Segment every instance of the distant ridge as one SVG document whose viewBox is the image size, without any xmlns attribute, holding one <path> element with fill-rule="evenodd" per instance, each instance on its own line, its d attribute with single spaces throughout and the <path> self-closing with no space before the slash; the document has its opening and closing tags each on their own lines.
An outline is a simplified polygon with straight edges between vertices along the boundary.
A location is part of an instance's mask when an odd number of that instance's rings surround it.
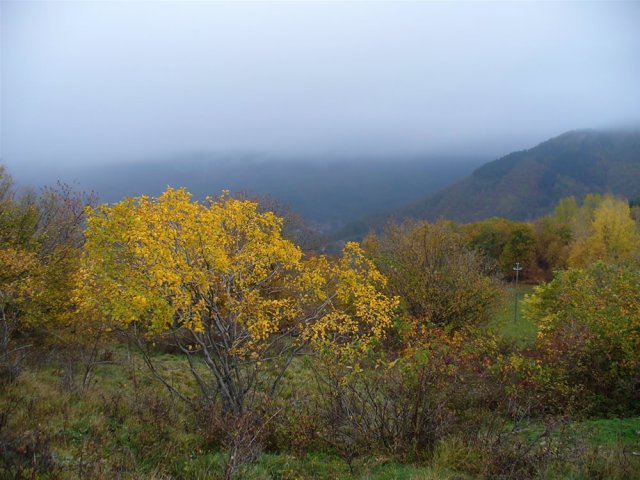
<svg viewBox="0 0 640 480">
<path fill-rule="evenodd" d="M 572 195 L 580 199 L 587 193 L 605 193 L 609 192 L 629 198 L 640 197 L 640 130 L 609 131 L 593 130 L 577 130 L 568 132 L 544 142 L 530 149 L 511 153 L 476 169 L 471 175 L 429 197 L 400 209 L 353 223 L 342 230 L 338 236 L 343 238 L 363 236 L 369 229 L 377 229 L 391 219 L 403 219 L 408 218 L 434 220 L 445 218 L 461 222 L 468 222 L 495 216 L 518 220 L 530 220 L 548 213 L 559 199 Z"/>
<path fill-rule="evenodd" d="M 185 154 L 146 160 L 71 167 L 55 172 L 44 169 L 31 169 L 20 179 L 23 185 L 46 185 L 57 179 L 78 184 L 83 189 L 96 191 L 102 202 L 116 202 L 126 196 L 159 195 L 168 185 L 187 188 L 197 199 L 218 195 L 221 191 L 240 192 L 276 199 L 301 215 L 318 229 L 329 231 L 368 215 L 402 207 L 463 178 L 486 160 L 479 157 L 461 157 L 341 158 L 294 158 L 248 153 L 212 153 Z"/>
</svg>

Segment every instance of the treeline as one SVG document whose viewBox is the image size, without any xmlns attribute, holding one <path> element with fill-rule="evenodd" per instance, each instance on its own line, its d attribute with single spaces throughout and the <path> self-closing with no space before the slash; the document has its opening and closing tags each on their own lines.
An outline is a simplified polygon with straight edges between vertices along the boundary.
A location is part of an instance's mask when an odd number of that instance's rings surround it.
<svg viewBox="0 0 640 480">
<path fill-rule="evenodd" d="M 2 473 L 14 476 L 63 475 L 67 467 L 51 452 L 56 438 L 28 433 L 13 411 L 20 407 L 20 372 L 54 363 L 61 371 L 60 395 L 90 396 L 95 368 L 125 348 L 127 366 L 141 358 L 149 375 L 163 388 L 151 396 L 131 368 L 131 404 L 104 402 L 111 422 L 102 435 L 85 430 L 81 450 L 72 450 L 87 477 L 106 478 L 138 471 L 134 460 L 100 461 L 100 448 L 120 449 L 118 432 L 133 418 L 143 418 L 142 433 L 126 444 L 157 458 L 157 475 L 184 476 L 195 452 L 220 452 L 218 476 L 238 479 L 263 451 L 296 454 L 323 451 L 339 455 L 352 468 L 363 455 L 384 455 L 406 462 L 445 462 L 447 468 L 482 478 L 530 478 L 563 475 L 629 478 L 637 465 L 622 452 L 586 451 L 562 435 L 569 421 L 595 415 L 634 415 L 640 404 L 640 241 L 638 208 L 611 196 L 588 196 L 580 206 L 571 198 L 561 201 L 553 213 L 532 224 L 495 219 L 463 225 L 447 222 L 391 225 L 385 233 L 347 244 L 338 256 L 323 256 L 301 248 L 292 238 L 302 230 L 255 201 L 223 195 L 197 203 L 185 189 L 169 189 L 157 198 L 128 198 L 115 204 L 95 206 L 92 199 L 63 186 L 38 193 L 16 193 L 7 174 L 0 169 L 0 278 L 2 401 L 0 445 L 3 455 Z M 522 263 L 527 280 L 554 277 L 526 299 L 525 318 L 537 325 L 536 339 L 524 345 L 508 341 L 488 327 L 505 295 L 504 279 L 510 277 L 515 262 Z M 193 434 L 187 438 L 171 429 L 174 422 Z M 178 370 L 167 368 L 167 358 L 180 359 Z M 163 394 L 182 407 L 167 409 Z"/>
<path fill-rule="evenodd" d="M 621 263 L 637 260 L 639 235 L 637 226 L 640 221 L 640 208 L 636 202 L 620 199 L 610 195 L 588 194 L 579 205 L 574 196 L 559 200 L 552 213 L 532 222 L 519 222 L 496 217 L 466 224 L 457 224 L 444 220 L 438 223 L 439 228 L 448 228 L 453 236 L 458 236 L 464 246 L 491 260 L 503 278 L 510 279 L 514 276 L 513 267 L 517 261 L 524 267 L 520 275 L 533 284 L 551 279 L 554 272 L 572 267 L 584 267 L 599 261 L 607 263 Z M 408 228 L 404 226 L 391 225 L 387 230 L 392 232 Z M 427 223 L 417 223 L 426 228 Z M 409 229 L 416 228 L 409 222 Z"/>
</svg>

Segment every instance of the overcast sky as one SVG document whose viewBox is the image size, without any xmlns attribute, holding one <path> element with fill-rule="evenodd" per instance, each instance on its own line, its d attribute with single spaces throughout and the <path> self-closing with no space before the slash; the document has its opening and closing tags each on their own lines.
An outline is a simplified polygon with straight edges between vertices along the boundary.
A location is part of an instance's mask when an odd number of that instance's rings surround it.
<svg viewBox="0 0 640 480">
<path fill-rule="evenodd" d="M 2 1 L 2 162 L 16 166 L 48 162 L 96 162 L 138 159 L 200 151 L 248 151 L 297 156 L 390 156 L 476 152 L 493 156 L 524 148 L 573 128 L 640 125 L 640 3 L 601 2 L 581 3 L 520 3 L 240 2 L 36 1 Z"/>
</svg>

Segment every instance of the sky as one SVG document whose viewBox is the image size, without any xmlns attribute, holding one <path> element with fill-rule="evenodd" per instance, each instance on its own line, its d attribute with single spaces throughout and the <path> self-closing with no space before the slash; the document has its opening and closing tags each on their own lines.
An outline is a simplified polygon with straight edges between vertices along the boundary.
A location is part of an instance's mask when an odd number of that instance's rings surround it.
<svg viewBox="0 0 640 480">
<path fill-rule="evenodd" d="M 302 158 L 381 157 L 482 154 L 495 157 L 531 146 L 571 129 L 640 126 L 640 2 L 485 3 L 359 2 L 49 1 L 20 1 L 1 1 L 1 161 L 9 166 L 28 167 L 51 163 L 87 165 L 204 152 L 253 152 Z"/>
</svg>

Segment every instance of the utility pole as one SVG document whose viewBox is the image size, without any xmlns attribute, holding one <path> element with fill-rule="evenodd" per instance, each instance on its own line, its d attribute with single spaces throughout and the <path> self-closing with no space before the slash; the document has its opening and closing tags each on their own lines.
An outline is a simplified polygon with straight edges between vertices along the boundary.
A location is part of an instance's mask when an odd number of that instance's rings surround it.
<svg viewBox="0 0 640 480">
<path fill-rule="evenodd" d="M 513 269 L 516 273 L 515 282 L 515 288 L 514 315 L 514 323 L 517 322 L 518 304 L 518 289 L 517 291 L 518 285 L 519 273 L 522 269 L 519 262 L 516 262 L 515 268 L 514 266 Z"/>
</svg>

